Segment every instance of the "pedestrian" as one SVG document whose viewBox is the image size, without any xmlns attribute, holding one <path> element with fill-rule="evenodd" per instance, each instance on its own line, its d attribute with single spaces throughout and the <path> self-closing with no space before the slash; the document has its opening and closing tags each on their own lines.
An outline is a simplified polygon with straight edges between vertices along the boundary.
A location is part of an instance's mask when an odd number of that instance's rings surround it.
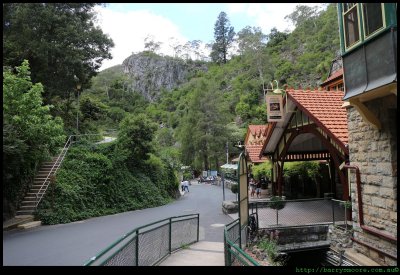
<svg viewBox="0 0 400 275">
<path fill-rule="evenodd" d="M 181 191 L 184 192 L 185 190 L 185 183 L 183 179 L 181 182 Z"/>
<path fill-rule="evenodd" d="M 250 184 L 250 196 L 253 197 L 254 197 L 255 191 L 255 187 L 256 189 L 255 183 L 253 178 L 251 178 L 250 181 L 249 186 Z"/>
<path fill-rule="evenodd" d="M 257 198 L 260 198 L 261 196 L 261 182 L 262 181 L 258 180 L 256 182 L 256 192 Z"/>
<path fill-rule="evenodd" d="M 189 192 L 189 182 L 190 181 L 186 180 L 184 182 L 184 189 L 188 190 L 186 191 Z"/>
</svg>

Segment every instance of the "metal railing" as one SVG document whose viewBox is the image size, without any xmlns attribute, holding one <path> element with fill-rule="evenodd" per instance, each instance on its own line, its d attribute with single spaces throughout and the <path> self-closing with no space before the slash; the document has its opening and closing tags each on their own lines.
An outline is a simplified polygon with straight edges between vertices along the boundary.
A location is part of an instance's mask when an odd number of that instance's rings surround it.
<svg viewBox="0 0 400 275">
<path fill-rule="evenodd" d="M 134 229 L 120 238 L 108 247 L 84 263 L 85 266 L 101 265 L 102 266 L 148 266 L 155 265 L 160 262 L 172 252 L 191 244 L 199 241 L 199 214 L 190 214 L 187 215 L 172 217 L 151 223 Z"/>
<path fill-rule="evenodd" d="M 48 174 L 36 194 L 36 201 L 35 208 L 37 209 L 38 206 L 45 194 L 50 184 L 50 177 L 55 176 L 64 159 L 66 154 L 72 143 L 76 142 L 78 137 L 91 136 L 100 136 L 100 134 L 81 134 L 79 135 L 70 135 L 67 140 L 64 146 L 61 150 L 56 160 L 50 170 Z M 75 141 L 72 140 L 75 138 Z"/>
<path fill-rule="evenodd" d="M 342 201 L 330 199 L 303 199 L 301 200 L 287 200 L 273 201 L 251 202 L 249 206 L 251 213 L 257 213 L 259 228 L 267 228 L 275 226 L 288 226 L 311 225 L 335 223 L 346 223 L 346 210 Z"/>
<path fill-rule="evenodd" d="M 69 136 L 69 137 L 53 165 L 47 176 L 43 182 L 39 190 L 36 194 L 36 202 L 35 207 L 36 209 L 42 199 L 49 185 L 50 181 L 50 177 L 53 175 L 55 176 L 56 173 L 61 165 L 62 162 L 68 150 L 72 143 L 73 136 Z"/>
<path fill-rule="evenodd" d="M 241 237 L 245 228 L 241 229 L 240 226 L 239 219 L 236 220 L 226 225 L 224 229 L 224 248 L 225 266 L 259 266 L 260 264 L 252 258 L 245 252 L 240 248 Z"/>
</svg>

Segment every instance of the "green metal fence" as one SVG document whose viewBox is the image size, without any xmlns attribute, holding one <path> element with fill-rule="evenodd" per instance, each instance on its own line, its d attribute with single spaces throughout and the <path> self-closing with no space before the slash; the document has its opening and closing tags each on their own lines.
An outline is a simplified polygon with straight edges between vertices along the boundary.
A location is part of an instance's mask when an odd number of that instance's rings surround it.
<svg viewBox="0 0 400 275">
<path fill-rule="evenodd" d="M 187 215 L 172 217 L 148 224 L 134 229 L 120 238 L 108 247 L 87 261 L 84 265 L 87 266 L 99 265 L 104 266 L 150 266 L 158 263 L 174 251 L 191 244 L 199 241 L 199 214 L 190 214 Z"/>
<path fill-rule="evenodd" d="M 252 258 L 240 248 L 241 236 L 246 229 L 245 228 L 241 229 L 240 226 L 239 219 L 236 220 L 226 225 L 224 231 L 224 246 L 225 266 L 259 266 L 259 263 Z"/>
<path fill-rule="evenodd" d="M 346 220 L 347 220 L 345 208 L 343 206 L 343 201 L 336 200 L 328 198 L 329 199 L 313 199 L 291 200 L 265 201 L 255 202 L 250 202 L 249 207 L 250 213 L 257 213 L 257 223 L 259 228 L 267 228 L 277 226 L 293 226 L 306 225 L 329 224 L 331 223 L 336 224 L 346 224 Z"/>
</svg>

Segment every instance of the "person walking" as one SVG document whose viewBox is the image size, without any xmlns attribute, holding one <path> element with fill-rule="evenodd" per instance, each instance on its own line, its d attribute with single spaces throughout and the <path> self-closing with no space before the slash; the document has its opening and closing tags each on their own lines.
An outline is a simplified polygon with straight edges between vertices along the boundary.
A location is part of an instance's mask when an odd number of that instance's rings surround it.
<svg viewBox="0 0 400 275">
<path fill-rule="evenodd" d="M 186 180 L 184 182 L 184 189 L 188 191 L 186 192 L 190 192 L 189 189 L 189 182 L 190 181 Z"/>
<path fill-rule="evenodd" d="M 261 182 L 262 181 L 258 180 L 256 182 L 256 192 L 257 198 L 261 198 Z"/>
</svg>

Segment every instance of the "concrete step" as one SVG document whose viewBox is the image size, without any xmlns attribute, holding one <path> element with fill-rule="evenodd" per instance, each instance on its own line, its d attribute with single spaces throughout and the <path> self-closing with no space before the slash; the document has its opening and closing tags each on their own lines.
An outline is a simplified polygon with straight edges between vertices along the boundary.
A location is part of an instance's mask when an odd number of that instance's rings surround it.
<svg viewBox="0 0 400 275">
<path fill-rule="evenodd" d="M 32 214 L 36 211 L 32 210 L 20 210 L 16 211 L 16 214 L 19 215 L 34 215 Z"/>
<path fill-rule="evenodd" d="M 31 201 L 36 200 L 36 196 L 25 196 L 23 200 L 24 201 Z"/>
<path fill-rule="evenodd" d="M 20 208 L 20 210 L 35 210 L 35 207 L 31 205 L 21 205 Z"/>
<path fill-rule="evenodd" d="M 41 225 L 41 221 L 31 221 L 33 222 L 29 222 L 21 224 L 18 225 L 18 228 L 23 229 L 25 229 L 37 227 Z"/>
<path fill-rule="evenodd" d="M 362 254 L 357 252 L 352 248 L 348 248 L 346 249 L 345 250 L 345 256 L 348 258 L 361 266 L 379 266 L 381 265 L 366 256 Z"/>
<path fill-rule="evenodd" d="M 3 230 L 8 230 L 16 228 L 20 224 L 29 222 L 33 221 L 34 217 L 33 215 L 18 215 L 13 218 L 4 222 L 3 223 Z"/>
<path fill-rule="evenodd" d="M 41 175 L 46 175 L 46 176 L 50 174 L 50 173 L 54 173 L 55 171 L 55 170 L 54 168 L 52 172 L 51 169 L 49 169 L 47 170 L 39 171 L 36 175 L 36 176 Z"/>
<path fill-rule="evenodd" d="M 34 206 L 36 203 L 36 201 L 34 200 L 24 200 L 21 202 L 21 206 Z"/>
<path fill-rule="evenodd" d="M 45 180 L 34 180 L 33 184 L 36 185 L 42 185 L 44 181 Z M 49 180 L 45 181 L 49 183 L 50 181 Z"/>
</svg>

